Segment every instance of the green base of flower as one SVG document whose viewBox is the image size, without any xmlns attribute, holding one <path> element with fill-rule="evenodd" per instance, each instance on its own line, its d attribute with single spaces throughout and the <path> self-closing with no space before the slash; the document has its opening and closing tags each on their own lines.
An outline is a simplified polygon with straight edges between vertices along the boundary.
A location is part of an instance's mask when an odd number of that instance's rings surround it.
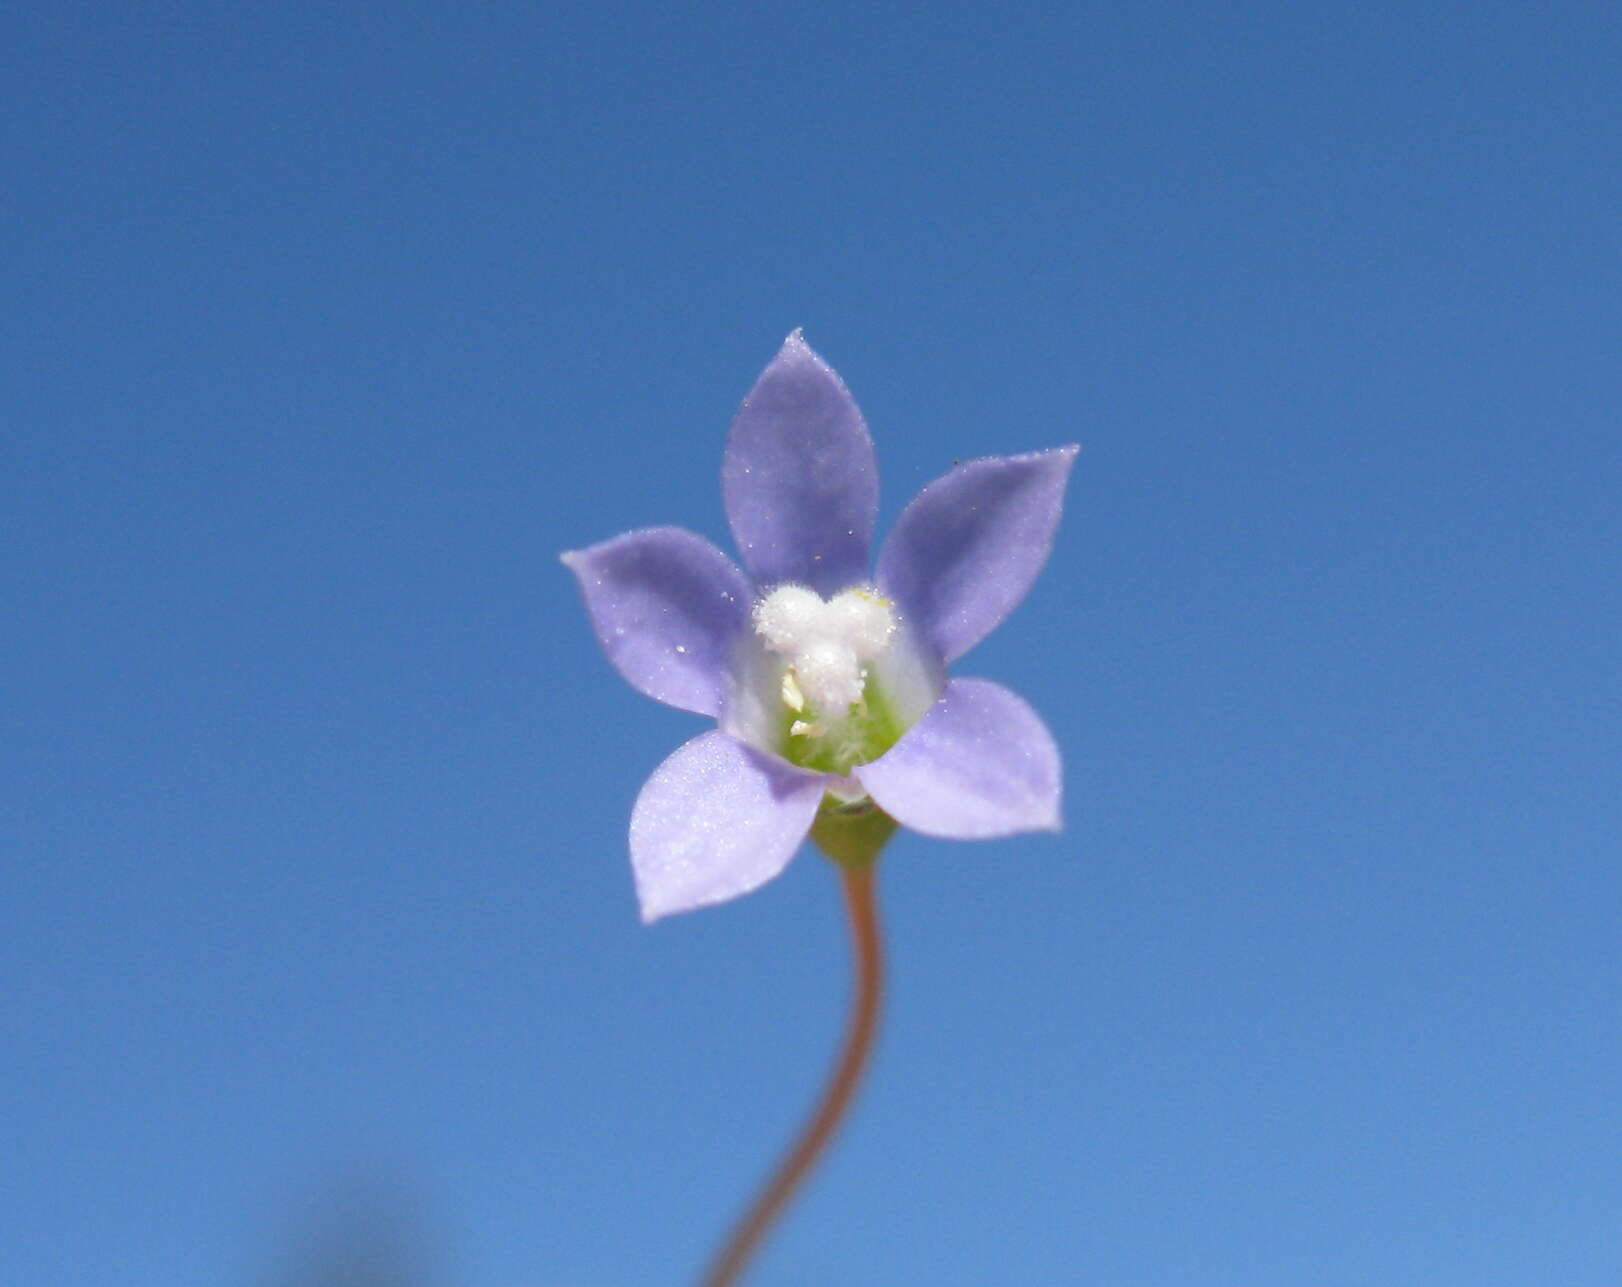
<svg viewBox="0 0 1622 1287">
<path fill-rule="evenodd" d="M 819 772 L 845 776 L 855 767 L 878 758 L 895 745 L 907 728 L 877 682 L 868 680 L 863 701 L 842 714 L 818 719 L 808 706 L 804 712 L 784 710 L 779 745 L 782 756 L 793 764 Z M 817 731 L 807 733 L 793 732 L 802 722 L 802 715 L 812 717 L 807 726 Z"/>
<path fill-rule="evenodd" d="M 884 847 L 898 828 L 899 824 L 870 801 L 856 806 L 842 806 L 825 803 L 817 816 L 810 833 L 812 841 L 831 860 L 852 869 L 867 868 L 875 863 Z"/>
</svg>

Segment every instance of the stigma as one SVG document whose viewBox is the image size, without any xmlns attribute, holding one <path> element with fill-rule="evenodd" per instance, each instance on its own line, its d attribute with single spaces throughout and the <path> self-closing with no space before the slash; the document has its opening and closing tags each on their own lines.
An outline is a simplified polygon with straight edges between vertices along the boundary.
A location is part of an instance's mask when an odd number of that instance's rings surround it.
<svg viewBox="0 0 1622 1287">
<path fill-rule="evenodd" d="M 848 588 L 827 601 L 805 586 L 787 584 L 778 587 L 756 604 L 753 614 L 754 630 L 769 650 L 787 659 L 780 692 L 783 705 L 795 716 L 792 733 L 815 736 L 825 731 L 827 723 L 839 721 L 863 703 L 869 664 L 884 654 L 898 626 L 893 604 L 869 587 Z"/>
</svg>

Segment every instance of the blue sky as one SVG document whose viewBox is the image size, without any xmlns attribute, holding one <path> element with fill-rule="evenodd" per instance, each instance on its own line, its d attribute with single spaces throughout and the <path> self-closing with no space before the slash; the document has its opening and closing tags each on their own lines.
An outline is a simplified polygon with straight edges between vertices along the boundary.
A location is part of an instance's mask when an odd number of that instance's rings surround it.
<svg viewBox="0 0 1622 1287">
<path fill-rule="evenodd" d="M 1516 4 L 893 6 L 209 5 L 19 4 L 0 20 L 0 523 L 0 981 L 0 1281 L 39 1287 L 338 1287 L 279 1269 L 370 1203 L 423 1263 L 385 1287 L 648 1287 L 690 1280 L 815 1089 L 840 1027 L 847 975 L 835 880 L 814 854 L 745 901 L 643 928 L 624 856 L 627 812 L 646 773 L 702 723 L 639 698 L 602 661 L 557 552 L 658 522 L 727 542 L 717 479 L 726 424 L 757 373 L 795 326 L 843 373 L 873 426 L 883 478 L 881 525 L 956 458 L 1082 444 L 1054 560 L 1021 611 L 957 667 L 1013 685 L 1046 715 L 1067 757 L 1065 833 L 967 846 L 900 837 L 881 872 L 895 983 L 883 1048 L 850 1133 L 760 1264 L 759 1287 L 1612 1285 L 1618 1278 L 1622 692 L 1621 399 L 1622 33 L 1609 6 Z"/>
</svg>

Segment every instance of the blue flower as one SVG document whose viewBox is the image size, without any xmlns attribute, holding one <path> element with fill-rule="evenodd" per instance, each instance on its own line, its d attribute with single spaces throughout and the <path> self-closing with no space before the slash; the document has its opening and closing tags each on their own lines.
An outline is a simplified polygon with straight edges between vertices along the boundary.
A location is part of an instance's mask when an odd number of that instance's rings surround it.
<svg viewBox="0 0 1622 1287">
<path fill-rule="evenodd" d="M 850 812 L 878 807 L 903 826 L 937 838 L 985 838 L 1059 828 L 1061 777 L 1057 745 L 1037 714 L 1013 692 L 986 679 L 948 678 L 945 668 L 991 632 L 1022 600 L 1049 556 L 1076 447 L 978 460 L 958 466 L 923 490 L 903 513 L 869 573 L 869 553 L 877 506 L 877 469 L 865 420 L 840 379 L 796 332 L 763 373 L 733 422 L 723 463 L 723 500 L 746 573 L 702 537 L 672 526 L 641 529 L 562 557 L 579 581 L 596 632 L 612 664 L 632 686 L 660 702 L 717 719 L 718 727 L 680 746 L 650 777 L 633 808 L 629 846 L 644 920 L 732 899 L 776 876 L 797 852 L 821 809 Z"/>
</svg>

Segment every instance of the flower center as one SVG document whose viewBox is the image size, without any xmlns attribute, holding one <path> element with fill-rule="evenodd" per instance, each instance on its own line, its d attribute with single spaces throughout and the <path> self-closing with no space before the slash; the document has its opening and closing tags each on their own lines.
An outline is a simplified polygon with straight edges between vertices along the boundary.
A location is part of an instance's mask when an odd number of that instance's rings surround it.
<svg viewBox="0 0 1622 1287">
<path fill-rule="evenodd" d="M 866 587 L 850 588 L 825 601 L 809 588 L 791 584 L 778 587 L 754 607 L 754 629 L 768 651 L 785 659 L 778 696 L 785 758 L 804 767 L 842 775 L 885 752 L 903 731 L 883 694 L 870 682 L 869 665 L 887 652 L 898 625 L 892 603 Z"/>
</svg>

